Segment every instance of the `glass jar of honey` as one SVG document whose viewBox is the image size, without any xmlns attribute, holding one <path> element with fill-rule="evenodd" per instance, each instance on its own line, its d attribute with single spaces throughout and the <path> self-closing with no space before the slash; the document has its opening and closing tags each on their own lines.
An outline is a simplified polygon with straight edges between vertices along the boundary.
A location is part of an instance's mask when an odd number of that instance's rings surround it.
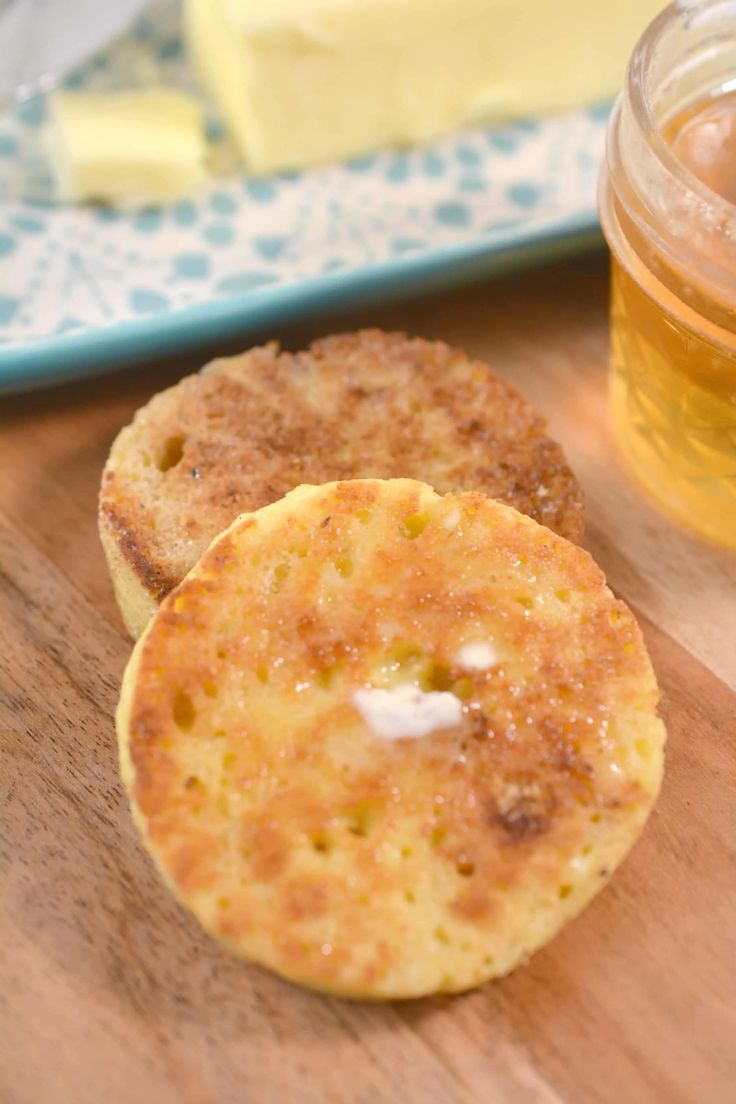
<svg viewBox="0 0 736 1104">
<path fill-rule="evenodd" d="M 606 164 L 601 177 L 600 206 L 603 229 L 612 252 L 611 357 L 611 402 L 615 434 L 625 459 L 637 479 L 671 514 L 706 537 L 736 549 L 736 0 L 677 0 L 652 23 L 638 43 L 629 65 L 626 86 L 610 119 Z"/>
</svg>

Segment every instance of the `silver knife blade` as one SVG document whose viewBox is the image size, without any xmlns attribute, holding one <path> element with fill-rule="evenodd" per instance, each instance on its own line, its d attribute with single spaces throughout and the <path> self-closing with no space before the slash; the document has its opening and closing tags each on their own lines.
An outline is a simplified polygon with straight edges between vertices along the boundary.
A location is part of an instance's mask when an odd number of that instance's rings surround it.
<svg viewBox="0 0 736 1104">
<path fill-rule="evenodd" d="M 55 84 L 67 73 L 96 52 L 124 30 L 142 11 L 149 0 L 0 0 L 0 104 L 16 99 L 24 99 Z"/>
</svg>

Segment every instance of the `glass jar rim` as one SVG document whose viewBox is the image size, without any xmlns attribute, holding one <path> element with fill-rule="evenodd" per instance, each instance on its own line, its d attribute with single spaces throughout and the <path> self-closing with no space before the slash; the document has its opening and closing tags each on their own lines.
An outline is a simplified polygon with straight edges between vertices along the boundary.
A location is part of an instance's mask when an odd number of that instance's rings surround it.
<svg viewBox="0 0 736 1104">
<path fill-rule="evenodd" d="M 655 116 L 648 81 L 657 51 L 675 23 L 686 15 L 692 28 L 711 19 L 722 9 L 728 9 L 736 15 L 736 3 L 732 0 L 674 0 L 655 17 L 639 38 L 631 56 L 627 69 L 625 94 L 633 117 L 642 134 L 646 135 L 662 166 L 673 181 L 680 182 L 712 210 L 722 212 L 723 218 L 736 225 L 736 206 L 711 188 L 691 171 L 676 155 L 662 135 L 661 124 Z M 733 87 L 724 91 L 736 90 L 736 72 L 734 72 Z"/>
<path fill-rule="evenodd" d="M 736 87 L 736 0 L 675 0 L 650 23 L 636 44 L 628 66 L 625 84 L 610 117 L 605 162 L 600 177 L 599 208 L 603 230 L 614 255 L 637 281 L 646 285 L 669 309 L 689 318 L 694 327 L 732 336 L 736 331 L 736 206 L 701 182 L 680 160 L 665 140 L 662 124 L 719 89 Z"/>
</svg>

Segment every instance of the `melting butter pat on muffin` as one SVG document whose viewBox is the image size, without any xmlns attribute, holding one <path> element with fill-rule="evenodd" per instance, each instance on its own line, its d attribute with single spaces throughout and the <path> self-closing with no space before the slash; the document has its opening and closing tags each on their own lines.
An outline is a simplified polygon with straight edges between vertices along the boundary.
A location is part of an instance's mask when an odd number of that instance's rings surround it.
<svg viewBox="0 0 736 1104">
<path fill-rule="evenodd" d="M 353 693 L 353 702 L 364 720 L 375 735 L 387 739 L 401 739 L 422 737 L 440 729 L 452 727 L 460 722 L 462 715 L 461 701 L 454 695 L 445 691 L 424 691 L 408 682 L 388 689 L 376 688 L 360 688 Z"/>
<path fill-rule="evenodd" d="M 463 990 L 507 973 L 551 939 L 602 887 L 641 833 L 660 786 L 665 732 L 656 712 L 657 686 L 637 623 L 585 551 L 513 509 L 477 492 L 441 495 L 412 479 L 367 479 L 298 488 L 276 502 L 241 517 L 214 541 L 182 583 L 167 596 L 136 646 L 126 671 L 117 718 L 122 773 L 142 839 L 167 883 L 203 926 L 232 951 L 306 986 L 348 997 L 387 999 Z"/>
</svg>

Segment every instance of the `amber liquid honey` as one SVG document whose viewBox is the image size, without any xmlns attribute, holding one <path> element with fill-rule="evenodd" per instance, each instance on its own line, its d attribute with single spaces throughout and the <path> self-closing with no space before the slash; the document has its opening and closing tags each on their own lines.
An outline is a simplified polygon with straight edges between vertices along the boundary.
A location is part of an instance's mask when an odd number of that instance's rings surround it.
<svg viewBox="0 0 736 1104">
<path fill-rule="evenodd" d="M 692 302 L 697 273 L 669 273 L 670 295 L 638 269 L 636 279 L 614 258 L 612 274 L 612 408 L 618 440 L 637 477 L 670 512 L 703 535 L 736 548 L 736 302 L 715 304 L 709 320 L 707 311 L 677 309 Z M 663 131 L 663 136 L 680 160 L 715 192 L 736 204 L 736 93 L 705 100 L 674 118 Z"/>
</svg>

